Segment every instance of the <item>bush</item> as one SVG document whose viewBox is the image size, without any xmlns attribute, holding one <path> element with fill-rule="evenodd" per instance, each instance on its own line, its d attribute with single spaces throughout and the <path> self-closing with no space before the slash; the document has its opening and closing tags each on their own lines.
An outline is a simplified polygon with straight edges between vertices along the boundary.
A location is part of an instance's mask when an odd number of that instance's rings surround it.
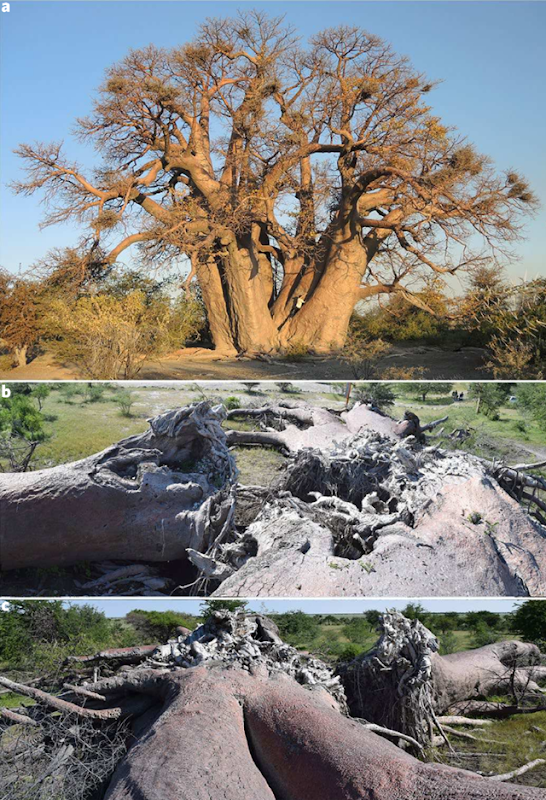
<svg viewBox="0 0 546 800">
<path fill-rule="evenodd" d="M 538 643 L 546 637 L 546 600 L 531 600 L 521 604 L 511 617 L 511 627 L 513 631 L 519 634 L 527 641 Z"/>
<path fill-rule="evenodd" d="M 89 604 L 67 606 L 61 601 L 33 601 L 10 601 L 8 610 L 0 612 L 0 661 L 6 661 L 11 668 L 39 669 L 41 674 L 44 670 L 56 668 L 69 654 L 85 654 L 111 646 L 131 646 L 139 641 L 131 631 L 122 631 L 118 622 L 107 619 L 104 614 Z"/>
<path fill-rule="evenodd" d="M 224 406 L 229 410 L 239 409 L 241 406 L 239 399 L 235 396 L 228 396 L 223 402 Z"/>
<path fill-rule="evenodd" d="M 376 376 L 378 372 L 378 361 L 390 351 L 391 347 L 388 343 L 380 338 L 372 339 L 353 316 L 345 344 L 340 356 L 350 369 L 353 378 L 367 380 Z"/>
<path fill-rule="evenodd" d="M 200 608 L 201 615 L 205 620 L 213 613 L 216 611 L 225 610 L 232 612 L 236 611 L 240 609 L 245 609 L 247 605 L 247 601 L 231 600 L 214 600 L 210 599 L 203 602 Z"/>
<path fill-rule="evenodd" d="M 309 354 L 309 347 L 301 342 L 291 344 L 284 349 L 283 357 L 286 361 L 291 362 L 298 362 L 304 360 Z"/>
<path fill-rule="evenodd" d="M 196 627 L 196 619 L 189 616 L 170 610 L 162 611 L 133 610 L 126 615 L 126 620 L 138 633 L 146 638 L 150 643 L 161 642 L 166 642 L 169 638 L 173 638 L 177 627 L 182 626 L 192 630 Z"/>
<path fill-rule="evenodd" d="M 144 359 L 163 354 L 182 345 L 197 334 L 202 325 L 202 312 L 198 302 L 191 300 L 181 300 L 174 304 L 168 297 L 160 295 L 150 298 L 140 289 L 120 297 L 110 294 L 99 294 L 83 297 L 73 301 L 58 298 L 51 301 L 47 322 L 47 329 L 51 348 L 63 362 L 73 363 L 82 373 L 94 379 L 132 379 L 139 373 Z"/>
<path fill-rule="evenodd" d="M 120 409 L 120 413 L 125 417 L 131 417 L 131 409 L 134 402 L 134 395 L 131 391 L 127 390 L 123 390 L 118 392 L 114 400 L 114 402 L 118 405 Z"/>
<path fill-rule="evenodd" d="M 376 407 L 382 409 L 394 405 L 396 395 L 392 388 L 389 384 L 382 382 L 372 382 L 365 384 L 357 383 L 353 388 L 352 397 L 360 403 L 371 404 Z"/>
<path fill-rule="evenodd" d="M 362 642 L 368 638 L 372 630 L 370 623 L 365 616 L 358 616 L 350 619 L 350 621 L 343 626 L 342 633 L 351 643 L 362 646 Z"/>
<path fill-rule="evenodd" d="M 311 641 L 319 634 L 319 626 L 317 618 L 313 615 L 304 613 L 298 610 L 275 616 L 275 621 L 279 628 L 280 633 L 283 639 L 293 646 L 297 646 Z"/>
</svg>

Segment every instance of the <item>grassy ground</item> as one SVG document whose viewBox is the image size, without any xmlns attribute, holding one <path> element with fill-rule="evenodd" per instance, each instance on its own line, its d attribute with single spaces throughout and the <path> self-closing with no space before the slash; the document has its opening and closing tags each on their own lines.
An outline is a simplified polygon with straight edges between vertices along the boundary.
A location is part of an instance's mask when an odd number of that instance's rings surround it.
<svg viewBox="0 0 546 800">
<path fill-rule="evenodd" d="M 455 752 L 451 754 L 444 748 L 431 750 L 428 754 L 429 759 L 488 775 L 510 772 L 536 759 L 545 759 L 546 719 L 546 710 L 528 715 L 515 715 L 505 720 L 495 720 L 492 725 L 482 728 L 455 728 L 474 735 L 477 740 L 471 741 L 450 736 Z M 522 785 L 538 787 L 546 789 L 546 763 L 511 781 Z"/>
<path fill-rule="evenodd" d="M 91 403 L 85 394 L 74 395 L 67 385 L 53 391 L 44 401 L 43 410 L 47 418 L 46 428 L 50 438 L 38 448 L 32 468 L 38 469 L 83 458 L 112 444 L 120 439 L 147 430 L 147 419 L 169 409 L 202 399 L 209 399 L 217 402 L 233 397 L 242 405 L 261 405 L 278 398 L 304 399 L 308 402 L 340 410 L 344 407 L 344 384 L 309 382 L 300 394 L 283 394 L 275 384 L 262 384 L 250 393 L 240 382 L 227 384 L 131 384 L 116 390 L 115 385 L 107 386 L 100 401 Z M 394 418 L 401 418 L 406 408 L 415 411 L 424 422 L 448 415 L 450 419 L 445 424 L 445 433 L 457 428 L 469 429 L 472 435 L 463 442 L 457 443 L 445 438 L 438 440 L 445 447 L 458 447 L 487 458 L 505 458 L 510 463 L 546 458 L 546 433 L 535 423 L 525 418 L 516 406 L 509 404 L 499 410 L 499 420 L 493 420 L 475 413 L 475 402 L 468 399 L 455 403 L 448 397 L 429 394 L 425 402 L 407 392 L 407 387 L 396 386 L 397 396 L 395 404 L 387 410 Z M 43 596 L 70 596 L 78 593 L 73 580 L 84 582 L 90 578 L 88 563 L 68 569 L 59 568 L 20 570 L 1 575 L 1 590 L 5 595 L 26 596 L 37 592 Z M 233 448 L 241 483 L 269 486 L 275 481 L 286 459 L 275 449 L 254 446 Z M 123 416 L 117 403 L 121 392 L 131 390 L 133 402 L 129 416 Z M 259 426 L 256 421 L 225 422 L 225 426 L 250 429 Z M 468 394 L 468 384 L 455 383 L 457 390 Z"/>
<path fill-rule="evenodd" d="M 145 430 L 147 426 L 147 418 L 167 410 L 205 397 L 219 401 L 228 397 L 236 397 L 242 405 L 249 403 L 258 404 L 279 397 L 300 397 L 309 402 L 343 408 L 343 397 L 327 385 L 312 384 L 312 390 L 298 395 L 284 395 L 272 384 L 262 386 L 258 392 L 247 393 L 237 383 L 220 390 L 217 386 L 189 384 L 173 386 L 161 385 L 142 386 L 133 384 L 131 390 L 134 400 L 130 417 L 123 417 L 115 401 L 119 393 L 108 388 L 101 402 L 86 402 L 82 396 L 68 397 L 61 391 L 53 391 L 44 403 L 44 411 L 50 419 L 46 426 L 51 439 L 40 447 L 33 468 L 49 466 L 81 458 L 98 451 L 120 439 Z M 445 424 L 446 433 L 458 428 L 470 429 L 472 437 L 460 445 L 471 452 L 487 457 L 518 456 L 546 456 L 546 432 L 531 420 L 527 419 L 515 405 L 509 404 L 499 410 L 499 420 L 493 420 L 475 413 L 475 401 L 468 399 L 454 404 L 451 397 L 428 395 L 426 401 L 406 393 L 396 398 L 395 404 L 387 412 L 399 419 L 406 409 L 411 409 L 424 423 L 448 414 L 449 419 Z M 252 479 L 253 484 L 265 480 L 282 460 L 272 450 L 263 448 L 240 448 L 236 450 L 242 479 L 248 475 L 256 477 L 256 470 L 260 480 Z M 455 388 L 468 394 L 467 384 L 455 383 Z M 242 429 L 246 425 L 238 421 L 235 426 Z"/>
</svg>

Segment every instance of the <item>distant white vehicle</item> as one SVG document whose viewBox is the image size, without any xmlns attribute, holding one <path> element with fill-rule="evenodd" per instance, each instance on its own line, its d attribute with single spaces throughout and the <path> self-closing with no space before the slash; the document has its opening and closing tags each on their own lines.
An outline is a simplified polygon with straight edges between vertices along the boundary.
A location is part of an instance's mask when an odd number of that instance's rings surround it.
<svg viewBox="0 0 546 800">
<path fill-rule="evenodd" d="M 517 397 L 515 396 L 510 396 L 509 398 L 509 402 L 512 403 L 517 403 Z"/>
</svg>

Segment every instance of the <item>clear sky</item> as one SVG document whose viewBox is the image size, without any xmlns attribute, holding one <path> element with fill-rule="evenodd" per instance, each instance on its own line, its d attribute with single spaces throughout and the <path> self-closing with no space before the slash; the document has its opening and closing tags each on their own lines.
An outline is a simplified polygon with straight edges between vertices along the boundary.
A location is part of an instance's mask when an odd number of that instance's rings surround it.
<svg viewBox="0 0 546 800">
<path fill-rule="evenodd" d="M 367 610 L 374 609 L 381 611 L 392 609 L 402 610 L 410 602 L 419 602 L 428 611 L 442 613 L 453 611 L 464 613 L 471 611 L 488 610 L 498 613 L 507 613 L 517 608 L 518 602 L 512 599 L 496 599 L 479 598 L 462 600 L 449 598 L 428 600 L 364 599 L 350 600 L 344 599 L 290 600 L 249 600 L 249 608 L 254 611 L 265 613 L 282 613 L 293 610 L 300 610 L 312 614 L 352 614 L 363 613 Z M 122 598 L 113 599 L 105 598 L 92 598 L 87 600 L 79 599 L 66 601 L 75 604 L 90 604 L 105 612 L 106 616 L 119 618 L 124 616 L 133 609 L 155 610 L 160 611 L 170 610 L 193 615 L 198 615 L 202 600 L 190 600 L 175 598 L 158 599 Z M 0 597 L 0 611 L 4 602 Z"/>
<path fill-rule="evenodd" d="M 398 52 L 407 54 L 418 69 L 443 82 L 431 96 L 431 104 L 445 122 L 456 125 L 480 150 L 491 155 L 500 168 L 516 168 L 525 174 L 546 207 L 546 105 L 544 101 L 546 9 L 545 2 L 396 2 L 320 2 L 312 0 L 305 2 L 199 2 L 134 0 L 91 2 L 84 0 L 12 0 L 10 14 L 0 14 L 1 56 L 0 91 L 0 173 L 1 177 L 0 236 L 0 265 L 12 271 L 26 268 L 50 248 L 76 242 L 77 232 L 67 224 L 38 231 L 41 210 L 38 198 L 13 197 L 5 184 L 19 176 L 18 162 L 11 152 L 19 142 L 65 140 L 67 154 L 84 164 L 92 163 L 93 153 L 69 136 L 76 117 L 89 113 L 94 93 L 106 67 L 123 57 L 129 49 L 152 44 L 169 47 L 186 41 L 206 16 L 225 16 L 245 7 L 264 8 L 274 15 L 284 14 L 305 39 L 324 27 L 355 23 L 388 40 Z M 544 207 L 537 218 L 527 225 L 528 241 L 519 247 L 520 260 L 509 268 L 512 277 L 545 274 L 546 211 Z"/>
</svg>

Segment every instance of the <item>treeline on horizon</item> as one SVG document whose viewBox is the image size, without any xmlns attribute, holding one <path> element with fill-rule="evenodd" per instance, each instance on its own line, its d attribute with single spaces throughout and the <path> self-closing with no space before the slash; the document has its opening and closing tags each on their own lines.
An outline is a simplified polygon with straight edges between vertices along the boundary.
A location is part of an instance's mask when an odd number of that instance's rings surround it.
<svg viewBox="0 0 546 800">
<path fill-rule="evenodd" d="M 178 625 L 193 630 L 214 611 L 221 609 L 244 609 L 252 613 L 246 601 L 207 600 L 202 603 L 198 616 L 172 609 L 163 611 L 134 609 L 121 618 L 109 618 L 91 603 L 79 605 L 66 604 L 59 600 L 12 600 L 0 615 L 0 665 L 3 670 L 54 672 L 60 669 L 67 656 L 88 654 L 112 647 L 125 647 L 151 643 L 162 643 L 177 635 Z M 523 603 L 514 611 L 507 613 L 488 611 L 448 612 L 430 612 L 417 602 L 409 602 L 402 612 L 408 619 L 420 621 L 438 637 L 441 654 L 481 646 L 514 636 L 542 645 L 546 644 L 546 601 L 532 600 Z M 381 612 L 373 609 L 357 614 L 312 614 L 297 610 L 278 614 L 265 609 L 260 611 L 273 619 L 278 626 L 283 639 L 294 646 L 333 661 L 351 659 L 371 647 L 378 637 L 377 630 Z"/>
</svg>

